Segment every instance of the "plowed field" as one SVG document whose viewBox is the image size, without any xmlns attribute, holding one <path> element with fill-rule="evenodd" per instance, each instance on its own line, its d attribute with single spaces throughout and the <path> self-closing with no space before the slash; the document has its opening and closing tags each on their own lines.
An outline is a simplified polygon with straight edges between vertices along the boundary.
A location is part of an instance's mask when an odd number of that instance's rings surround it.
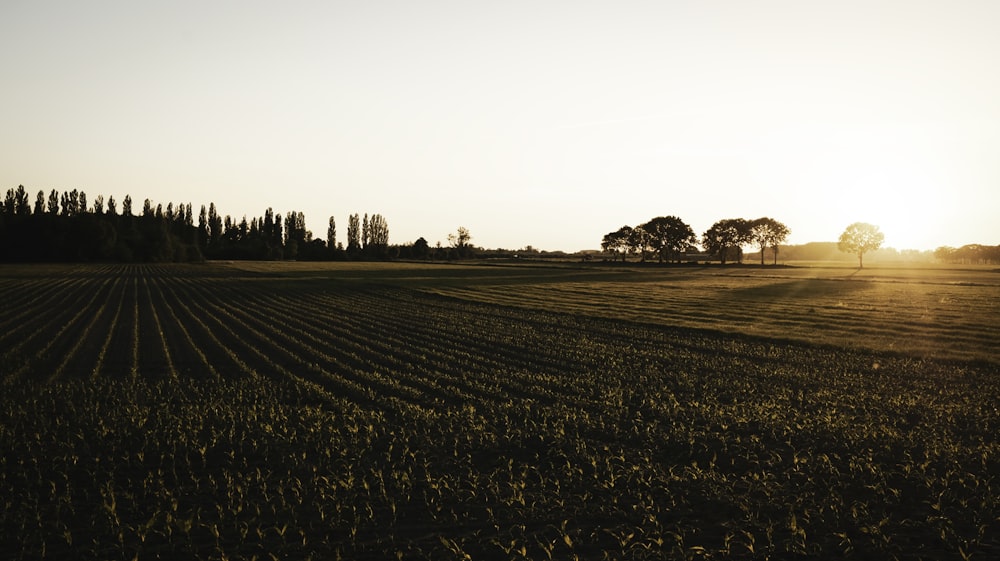
<svg viewBox="0 0 1000 561">
<path fill-rule="evenodd" d="M 1000 557 L 1000 368 L 997 361 L 999 288 L 990 281 L 808 278 L 795 271 L 754 275 L 450 266 L 209 264 L 187 265 L 4 266 L 0 271 L 0 558 L 173 559 L 177 558 L 526 559 L 960 559 Z"/>
</svg>

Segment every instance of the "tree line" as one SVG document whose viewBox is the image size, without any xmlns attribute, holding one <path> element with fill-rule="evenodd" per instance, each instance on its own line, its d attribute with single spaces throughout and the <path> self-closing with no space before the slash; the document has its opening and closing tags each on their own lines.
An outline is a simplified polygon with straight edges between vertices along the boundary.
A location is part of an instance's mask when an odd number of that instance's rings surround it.
<svg viewBox="0 0 1000 561">
<path fill-rule="evenodd" d="M 759 248 L 763 265 L 766 249 L 772 249 L 776 264 L 779 247 L 788 237 L 790 229 L 779 221 L 766 217 L 750 220 L 740 218 L 719 220 L 698 238 L 690 226 L 676 216 L 660 216 L 634 227 L 626 225 L 604 236 L 601 243 L 602 250 L 623 261 L 630 255 L 639 255 L 641 261 L 646 261 L 648 256 L 656 257 L 661 262 L 683 262 L 688 254 L 698 252 L 699 241 L 706 252 L 720 259 L 723 265 L 731 259 L 741 263 L 743 256 L 743 247 L 753 244 Z"/>
<path fill-rule="evenodd" d="M 316 238 L 306 229 L 304 212 L 291 210 L 283 216 L 269 207 L 260 217 L 236 219 L 219 213 L 214 203 L 203 205 L 196 216 L 190 203 L 155 204 L 147 198 L 140 210 L 134 209 L 132 198 L 127 194 L 122 201 L 99 195 L 91 201 L 84 191 L 38 191 L 33 202 L 24 185 L 8 190 L 0 206 L 0 261 L 85 261 L 162 262 L 213 259 L 304 260 L 381 259 L 398 256 L 419 258 L 431 256 L 432 250 L 422 238 L 412 245 L 390 247 L 388 220 L 380 214 L 351 214 L 348 218 L 345 244 L 338 242 L 335 218 L 330 216 L 326 239 Z"/>
<path fill-rule="evenodd" d="M 938 259 L 945 262 L 959 264 L 976 264 L 995 265 L 1000 264 L 1000 245 L 993 246 L 978 244 L 967 244 L 958 248 L 947 246 L 938 247 L 934 252 L 934 256 Z"/>
</svg>

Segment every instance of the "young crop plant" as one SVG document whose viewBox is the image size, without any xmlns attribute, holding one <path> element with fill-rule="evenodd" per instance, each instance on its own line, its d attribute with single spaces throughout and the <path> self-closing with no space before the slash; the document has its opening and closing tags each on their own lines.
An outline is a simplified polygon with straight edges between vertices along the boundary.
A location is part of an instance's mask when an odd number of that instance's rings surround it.
<svg viewBox="0 0 1000 561">
<path fill-rule="evenodd" d="M 691 303 L 690 280 L 616 277 L 615 287 L 546 271 L 491 278 L 489 269 L 470 267 L 429 272 L 422 267 L 382 264 L 370 279 L 361 264 L 323 268 L 209 263 L 0 270 L 0 293 L 17 322 L 0 317 L 0 362 L 4 377 L 0 408 L 0 557 L 14 559 L 112 558 L 579 559 L 989 559 L 999 550 L 1000 385 L 993 362 L 935 358 L 824 342 L 819 345 L 661 321 L 636 307 L 628 319 L 596 305 L 595 286 L 611 299 L 645 294 L 668 316 Z M 751 310 L 788 280 L 751 276 L 709 279 L 720 292 L 741 290 Z M 803 317 L 793 307 L 783 309 L 792 327 Z M 687 316 L 715 312 L 688 307 Z M 83 337 L 51 342 L 55 334 Z M 791 287 L 819 289 L 795 279 Z M 50 358 L 49 349 L 72 352 Z"/>
</svg>

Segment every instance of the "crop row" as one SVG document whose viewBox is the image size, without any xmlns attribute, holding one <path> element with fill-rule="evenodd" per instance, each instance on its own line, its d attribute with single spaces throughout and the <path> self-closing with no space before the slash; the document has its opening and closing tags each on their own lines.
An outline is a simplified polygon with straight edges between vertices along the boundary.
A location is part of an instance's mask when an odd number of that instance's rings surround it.
<svg viewBox="0 0 1000 561">
<path fill-rule="evenodd" d="M 62 275 L 0 274 L 0 296 L 20 323 L 4 324 L 0 410 L 0 549 L 7 558 L 341 557 L 346 558 L 647 558 L 762 559 L 798 556 L 853 558 L 987 557 L 1000 553 L 1000 443 L 1000 379 L 989 364 L 936 361 L 648 325 L 581 314 L 484 303 L 401 288 L 267 275 L 227 279 L 221 266 L 149 266 L 77 268 Z"/>
</svg>

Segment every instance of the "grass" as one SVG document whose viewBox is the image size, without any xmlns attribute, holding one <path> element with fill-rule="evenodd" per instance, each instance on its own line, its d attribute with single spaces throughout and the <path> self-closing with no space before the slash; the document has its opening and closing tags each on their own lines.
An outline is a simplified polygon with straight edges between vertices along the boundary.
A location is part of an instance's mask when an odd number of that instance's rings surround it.
<svg viewBox="0 0 1000 561">
<path fill-rule="evenodd" d="M 568 263 L 555 266 L 513 264 L 491 265 L 447 265 L 416 263 L 282 264 L 234 264 L 233 269 L 336 282 L 378 283 L 405 286 L 452 297 L 486 303 L 625 320 L 668 326 L 680 326 L 841 347 L 897 352 L 918 357 L 1000 362 L 1000 271 L 986 267 L 869 267 L 860 270 L 844 266 L 775 267 L 735 266 L 625 267 Z"/>
</svg>

